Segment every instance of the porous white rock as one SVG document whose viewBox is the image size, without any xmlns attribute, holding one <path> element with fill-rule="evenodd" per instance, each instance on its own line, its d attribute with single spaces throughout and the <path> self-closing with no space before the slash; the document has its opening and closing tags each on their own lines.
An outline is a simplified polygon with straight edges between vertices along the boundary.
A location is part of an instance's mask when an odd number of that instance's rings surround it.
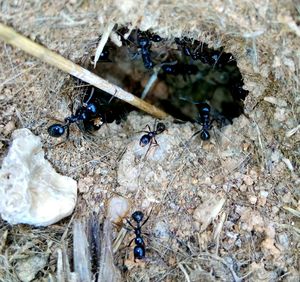
<svg viewBox="0 0 300 282">
<path fill-rule="evenodd" d="M 130 205 L 129 201 L 125 198 L 120 196 L 115 196 L 117 197 L 112 197 L 109 201 L 107 211 L 107 216 L 112 222 L 117 223 L 121 222 L 128 212 Z"/>
<path fill-rule="evenodd" d="M 13 141 L 10 147 L 7 155 L 4 159 L 0 173 L 0 213 L 2 218 L 11 224 L 25 223 L 37 226 L 46 226 L 54 223 L 71 214 L 75 206 L 77 198 L 77 185 L 76 181 L 68 177 L 58 174 L 51 165 L 44 157 L 44 153 L 41 142 L 39 137 L 34 135 L 30 130 L 24 128 L 15 130 L 12 135 Z"/>
</svg>

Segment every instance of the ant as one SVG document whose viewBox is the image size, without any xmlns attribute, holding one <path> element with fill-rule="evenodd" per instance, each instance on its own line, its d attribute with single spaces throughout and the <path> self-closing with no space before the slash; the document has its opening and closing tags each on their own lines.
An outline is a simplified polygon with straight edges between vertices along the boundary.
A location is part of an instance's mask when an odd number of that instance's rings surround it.
<svg viewBox="0 0 300 282">
<path fill-rule="evenodd" d="M 207 103 L 203 103 L 198 104 L 199 116 L 200 120 L 198 122 L 201 126 L 202 124 L 202 129 L 193 134 L 193 136 L 194 136 L 200 133 L 200 138 L 204 141 L 209 140 L 210 136 L 209 131 L 212 127 L 212 124 L 213 120 L 210 120 L 210 113 L 211 109 L 209 105 Z"/>
<path fill-rule="evenodd" d="M 155 136 L 162 133 L 166 129 L 165 124 L 161 123 L 158 123 L 156 127 L 156 130 L 151 131 L 149 125 L 145 126 L 149 129 L 146 131 L 141 131 L 147 133 L 140 138 L 140 142 L 139 143 L 142 148 L 150 143 L 150 145 L 147 151 L 146 156 L 152 145 L 154 146 L 158 146 L 158 144 L 155 138 Z"/>
<path fill-rule="evenodd" d="M 144 216 L 143 212 L 139 211 L 135 211 L 132 215 L 132 219 L 136 222 L 136 226 L 134 226 L 127 218 L 126 220 L 129 225 L 134 229 L 130 231 L 134 231 L 135 235 L 135 239 L 134 237 L 130 242 L 128 246 L 129 247 L 132 243 L 134 241 L 136 246 L 134 248 L 134 261 L 135 263 L 136 259 L 143 259 L 145 256 L 145 244 L 142 235 L 141 227 L 148 221 L 149 217 L 149 216 L 146 218 L 142 224 L 141 223 L 143 220 Z"/>
<path fill-rule="evenodd" d="M 182 40 L 177 37 L 175 39 L 175 43 L 181 47 L 182 51 L 185 56 L 192 56 L 193 54 L 189 46 L 187 45 L 191 43 L 191 40 L 186 37 L 183 39 Z"/>
<path fill-rule="evenodd" d="M 90 102 L 89 103 L 90 97 L 87 102 L 83 104 L 84 105 L 80 107 L 76 110 L 75 115 L 72 114 L 71 116 L 64 118 L 65 124 L 54 124 L 50 126 L 49 126 L 47 130 L 49 135 L 53 137 L 61 137 L 65 132 L 67 129 L 67 139 L 69 136 L 69 128 L 70 124 L 74 123 L 78 124 L 78 122 L 83 121 L 89 121 L 95 119 L 100 118 L 100 124 L 94 126 L 100 127 L 98 129 L 100 128 L 102 124 L 103 124 L 102 119 L 99 115 L 97 107 L 94 103 Z M 92 96 L 93 92 L 91 95 Z"/>
<path fill-rule="evenodd" d="M 180 74 L 184 76 L 185 75 L 196 75 L 199 70 L 197 66 L 192 64 L 177 64 L 179 63 L 172 65 L 168 64 L 162 65 L 162 69 L 164 73 L 172 75 L 176 75 L 175 76 Z"/>
<path fill-rule="evenodd" d="M 150 48 L 151 44 L 149 39 L 147 37 L 143 36 L 138 36 L 137 43 L 138 41 L 138 45 L 141 49 L 141 53 L 144 65 L 146 69 L 150 69 L 153 68 L 154 64 L 151 59 L 150 54 Z"/>
<path fill-rule="evenodd" d="M 154 42 L 161 42 L 163 40 L 160 36 L 156 34 L 152 34 L 151 36 L 150 34 L 150 40 Z"/>
</svg>

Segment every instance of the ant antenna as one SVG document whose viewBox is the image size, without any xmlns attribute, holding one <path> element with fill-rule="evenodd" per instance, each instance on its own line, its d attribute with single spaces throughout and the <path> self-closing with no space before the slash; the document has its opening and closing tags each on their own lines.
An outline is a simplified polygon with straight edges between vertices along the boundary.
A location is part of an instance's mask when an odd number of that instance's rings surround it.
<svg viewBox="0 0 300 282">
<path fill-rule="evenodd" d="M 91 99 L 94 93 L 95 89 L 96 88 L 92 87 L 91 93 L 87 101 L 85 102 L 83 102 L 83 105 L 85 108 Z"/>
<path fill-rule="evenodd" d="M 141 99 L 143 99 L 143 101 L 153 86 L 157 79 L 158 75 L 159 72 L 162 66 L 167 65 L 173 65 L 177 64 L 177 61 L 172 61 L 174 62 L 168 62 L 162 63 L 158 65 L 153 68 L 153 73 L 149 79 L 141 95 Z"/>
</svg>

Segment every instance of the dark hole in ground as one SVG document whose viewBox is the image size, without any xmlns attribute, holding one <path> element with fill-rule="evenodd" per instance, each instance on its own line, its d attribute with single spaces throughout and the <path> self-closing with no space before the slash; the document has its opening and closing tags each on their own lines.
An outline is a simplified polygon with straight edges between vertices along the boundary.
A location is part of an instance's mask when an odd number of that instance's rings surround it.
<svg viewBox="0 0 300 282">
<path fill-rule="evenodd" d="M 185 121 L 199 121 L 199 104 L 208 102 L 211 110 L 209 120 L 217 120 L 220 127 L 229 123 L 243 112 L 243 102 L 248 93 L 243 87 L 243 79 L 232 54 L 224 52 L 223 47 L 216 50 L 208 48 L 207 44 L 187 37 L 171 40 L 166 40 L 150 32 L 143 32 L 136 30 L 129 32 L 127 28 L 116 28 L 115 32 L 119 35 L 123 47 L 117 47 L 113 42 L 108 41 L 94 69 L 93 64 L 94 57 L 90 57 L 89 69 L 95 73 L 131 93 L 148 101 L 164 110 L 175 118 Z M 83 101 L 89 101 L 96 104 L 100 111 L 102 121 L 108 123 L 115 121 L 119 123 L 134 108 L 129 105 L 100 90 L 89 87 Z M 88 130 L 100 128 L 87 120 L 83 126 Z"/>
</svg>

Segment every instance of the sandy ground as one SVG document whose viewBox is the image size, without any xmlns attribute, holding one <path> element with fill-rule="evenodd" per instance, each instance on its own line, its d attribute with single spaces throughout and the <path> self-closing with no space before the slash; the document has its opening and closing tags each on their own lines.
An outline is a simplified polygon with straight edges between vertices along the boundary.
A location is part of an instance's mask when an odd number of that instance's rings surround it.
<svg viewBox="0 0 300 282">
<path fill-rule="evenodd" d="M 299 94 L 295 77 L 298 67 L 291 73 L 292 61 L 287 61 L 282 65 L 263 61 L 256 72 L 251 70 L 246 55 L 236 56 L 246 78 L 247 88 L 250 92 L 245 105 L 247 116 L 242 115 L 231 124 L 222 128 L 214 127 L 211 131 L 211 139 L 204 143 L 198 136 L 190 138 L 200 128 L 190 123 L 175 124 L 171 118 L 164 121 L 168 130 L 157 136 L 158 146 L 146 155 L 147 147 L 139 147 L 140 132 L 147 124 L 153 128 L 155 119 L 139 112 L 132 112 L 122 124 L 106 124 L 93 138 L 82 132 L 74 125 L 68 141 L 56 146 L 59 141 L 48 137 L 47 128 L 55 119 L 61 120 L 70 113 L 70 102 L 80 103 L 82 97 L 74 90 L 70 77 L 1 42 L 0 93 L 0 113 L 1 159 L 6 155 L 12 131 L 16 128 L 27 127 L 42 138 L 47 158 L 59 172 L 78 180 L 79 198 L 73 216 L 46 228 L 34 228 L 23 225 L 11 226 L 1 220 L 0 269 L 0 280 L 5 281 L 43 281 L 56 278 L 58 250 L 66 249 L 72 265 L 72 225 L 75 219 L 89 218 L 93 213 L 102 224 L 109 198 L 119 195 L 128 200 L 130 207 L 127 216 L 138 209 L 151 216 L 143 229 L 146 233 L 146 259 L 136 264 L 133 260 L 132 247 L 127 247 L 133 235 L 128 234 L 114 255 L 116 266 L 121 272 L 123 281 L 210 281 L 243 281 L 242 276 L 247 281 L 299 281 L 299 110 Z M 1 18 L 31 38 L 79 63 L 97 42 L 99 33 L 98 15 L 89 7 L 83 6 L 75 13 L 76 1 L 70 1 L 64 6 L 52 6 L 46 3 L 36 4 L 3 4 Z M 284 27 L 279 35 L 294 43 L 295 34 L 285 34 Z M 270 47 L 260 44 L 262 59 Z M 121 228 L 113 226 L 113 240 Z M 21 19 L 28 22 L 28 26 L 21 24 Z M 294 48 L 288 51 L 292 59 Z M 240 49 L 235 54 L 245 54 Z M 176 35 L 174 30 L 170 29 L 170 33 Z"/>
</svg>

